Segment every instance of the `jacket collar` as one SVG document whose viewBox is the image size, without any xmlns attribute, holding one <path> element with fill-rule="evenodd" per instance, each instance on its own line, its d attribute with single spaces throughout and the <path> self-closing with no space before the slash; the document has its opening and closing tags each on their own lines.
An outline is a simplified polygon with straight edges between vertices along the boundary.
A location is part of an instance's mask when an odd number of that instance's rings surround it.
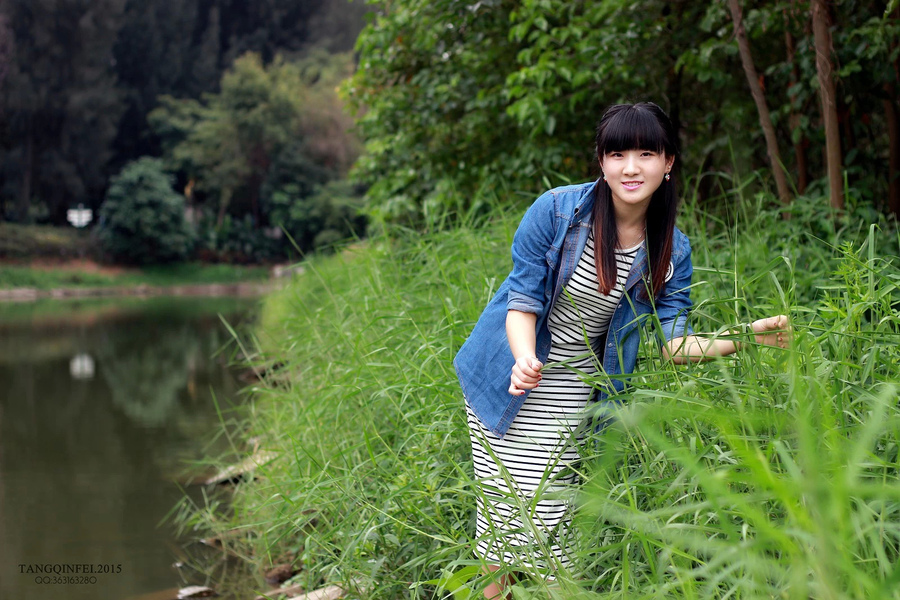
<svg viewBox="0 0 900 600">
<path fill-rule="evenodd" d="M 624 289 L 629 290 L 636 283 L 642 279 L 646 273 L 648 264 L 646 245 L 646 240 L 640 247 L 637 252 L 627 279 Z M 673 265 L 680 263 L 685 251 L 685 235 L 676 227 L 673 232 L 673 247 L 670 260 Z"/>
<path fill-rule="evenodd" d="M 631 289 L 636 283 L 642 279 L 645 273 L 647 264 L 647 260 L 646 241 L 639 248 L 632 264 L 632 267 L 627 278 L 625 286 L 626 291 Z"/>
<path fill-rule="evenodd" d="M 572 227 L 576 223 L 590 217 L 595 197 L 595 191 L 600 179 L 584 186 L 574 208 L 573 218 L 568 227 Z M 646 241 L 639 248 L 634 260 L 625 285 L 626 290 L 630 289 L 633 285 L 643 278 L 648 265 L 646 246 Z M 678 264 L 681 260 L 684 250 L 686 237 L 676 226 L 673 232 L 673 247 L 671 259 L 672 264 Z"/>
<path fill-rule="evenodd" d="M 576 222 L 580 222 L 591 217 L 595 195 L 596 186 L 599 180 L 584 185 L 578 198 L 575 203 L 573 211 L 573 217 L 570 226 L 574 225 Z"/>
</svg>

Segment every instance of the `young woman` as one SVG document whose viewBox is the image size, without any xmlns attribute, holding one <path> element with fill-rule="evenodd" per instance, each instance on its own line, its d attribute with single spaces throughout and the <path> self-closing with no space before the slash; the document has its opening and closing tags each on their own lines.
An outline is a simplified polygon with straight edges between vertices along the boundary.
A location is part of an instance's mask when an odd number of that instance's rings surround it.
<svg viewBox="0 0 900 600">
<path fill-rule="evenodd" d="M 692 268 L 688 238 L 675 227 L 677 200 L 675 187 L 678 159 L 675 132 L 666 114 L 654 103 L 611 106 L 604 114 L 597 129 L 596 150 L 603 177 L 599 181 L 553 189 L 540 196 L 526 213 L 514 237 L 512 247 L 513 269 L 485 310 L 454 361 L 465 398 L 478 490 L 476 552 L 492 572 L 505 563 L 518 568 L 533 568 L 553 579 L 554 571 L 571 563 L 574 543 L 571 527 L 577 446 L 584 436 L 584 409 L 592 402 L 602 402 L 625 389 L 623 377 L 634 370 L 639 344 L 639 328 L 648 318 L 657 323 L 663 354 L 678 364 L 733 353 L 740 345 L 734 341 L 694 335 L 687 322 Z M 751 326 L 757 343 L 786 347 L 788 321 L 784 315 L 755 321 Z M 486 587 L 485 598 L 501 597 L 504 581 Z M 583 382 L 583 374 L 601 378 L 599 389 Z"/>
</svg>

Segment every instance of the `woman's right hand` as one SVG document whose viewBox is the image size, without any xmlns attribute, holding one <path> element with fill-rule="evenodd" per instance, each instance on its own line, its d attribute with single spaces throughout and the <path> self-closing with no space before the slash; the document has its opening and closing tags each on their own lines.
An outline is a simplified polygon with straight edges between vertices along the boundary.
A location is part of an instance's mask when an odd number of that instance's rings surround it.
<svg viewBox="0 0 900 600">
<path fill-rule="evenodd" d="M 755 342 L 762 345 L 775 346 L 784 349 L 790 344 L 791 338 L 791 328 L 789 319 L 785 314 L 772 317 L 755 320 L 751 325 L 752 330 L 755 334 Z"/>
<path fill-rule="evenodd" d="M 541 372 L 543 365 L 536 357 L 523 356 L 516 361 L 512 368 L 511 383 L 509 390 L 509 394 L 518 396 L 524 394 L 526 390 L 533 389 L 537 387 L 542 377 Z"/>
</svg>

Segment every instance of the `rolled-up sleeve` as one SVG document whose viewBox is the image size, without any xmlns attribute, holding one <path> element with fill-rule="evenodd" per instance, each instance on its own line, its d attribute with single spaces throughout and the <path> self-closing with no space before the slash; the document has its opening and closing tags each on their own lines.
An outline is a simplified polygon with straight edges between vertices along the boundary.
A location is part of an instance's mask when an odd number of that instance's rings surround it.
<svg viewBox="0 0 900 600">
<path fill-rule="evenodd" d="M 544 298 L 547 280 L 551 270 L 547 261 L 547 255 L 552 245 L 556 219 L 554 195 L 548 192 L 538 198 L 526 212 L 514 236 L 511 250 L 513 265 L 509 278 L 509 286 L 507 309 L 537 314 L 539 318 L 546 309 Z"/>
<path fill-rule="evenodd" d="M 688 319 L 692 303 L 690 296 L 691 281 L 693 271 L 690 246 L 688 245 L 687 251 L 681 259 L 678 264 L 673 265 L 673 273 L 671 279 L 667 282 L 663 292 L 655 303 L 657 316 L 660 322 L 662 338 L 660 340 L 661 344 L 680 337 L 693 334 Z"/>
</svg>

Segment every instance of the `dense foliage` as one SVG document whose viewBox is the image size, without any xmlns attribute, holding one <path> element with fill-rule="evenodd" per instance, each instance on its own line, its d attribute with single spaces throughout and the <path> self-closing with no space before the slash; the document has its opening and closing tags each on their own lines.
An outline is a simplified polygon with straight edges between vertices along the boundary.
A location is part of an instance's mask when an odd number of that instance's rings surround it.
<svg viewBox="0 0 900 600">
<path fill-rule="evenodd" d="M 543 177 L 558 173 L 579 181 L 597 175 L 592 152 L 593 128 L 605 106 L 618 101 L 655 100 L 671 114 L 682 136 L 685 173 L 698 174 L 732 168 L 743 174 L 768 165 L 758 115 L 741 66 L 732 19 L 725 2 L 663 2 L 530 0 L 525 2 L 487 0 L 471 4 L 449 0 L 372 2 L 378 14 L 359 37 L 360 68 L 344 90 L 357 106 L 367 149 L 356 171 L 371 186 L 370 199 L 383 218 L 419 221 L 434 212 L 434 205 L 470 207 L 497 191 L 503 182 L 515 189 L 537 190 Z M 873 2 L 854 1 L 829 4 L 833 49 L 817 49 L 836 64 L 837 108 L 847 182 L 860 200 L 880 211 L 900 211 L 900 178 L 900 122 L 897 117 L 900 82 L 900 7 Z M 791 182 L 799 192 L 820 192 L 826 184 L 819 88 L 808 1 L 747 2 L 743 21 Z M 714 194 L 709 180 L 696 178 L 701 201 Z"/>
<path fill-rule="evenodd" d="M 220 92 L 205 94 L 202 101 L 162 96 L 160 107 L 151 112 L 148 119 L 161 141 L 164 158 L 170 170 L 181 174 L 188 181 L 185 189 L 201 232 L 202 248 L 213 254 L 226 255 L 233 260 L 256 260 L 285 255 L 294 246 L 304 253 L 339 239 L 362 233 L 363 223 L 356 215 L 362 197 L 351 185 L 335 183 L 344 177 L 357 152 L 357 143 L 348 131 L 350 126 L 334 91 L 339 81 L 349 73 L 349 56 L 321 54 L 289 63 L 278 56 L 270 65 L 264 65 L 259 55 L 249 54 L 240 57 L 223 77 Z"/>
<path fill-rule="evenodd" d="M 120 174 L 113 178 L 100 214 L 100 220 L 97 235 L 103 249 L 117 261 L 134 264 L 149 264 L 170 262 L 187 258 L 193 249 L 194 232 L 185 219 L 184 197 L 172 190 L 173 178 L 164 171 L 161 163 L 158 159 L 142 158 L 127 166 Z"/>
<path fill-rule="evenodd" d="M 198 99 L 206 92 L 216 92 L 223 74 L 239 56 L 256 51 L 267 64 L 279 54 L 293 60 L 317 49 L 336 53 L 350 50 L 363 23 L 364 3 L 344 0 L 261 0 L 247 3 L 228 0 L 98 0 L 0 0 L 0 169 L 0 219 L 65 224 L 66 209 L 80 203 L 99 210 L 110 176 L 141 155 L 160 155 L 160 141 L 149 128 L 146 116 L 157 106 L 160 95 Z"/>
</svg>

